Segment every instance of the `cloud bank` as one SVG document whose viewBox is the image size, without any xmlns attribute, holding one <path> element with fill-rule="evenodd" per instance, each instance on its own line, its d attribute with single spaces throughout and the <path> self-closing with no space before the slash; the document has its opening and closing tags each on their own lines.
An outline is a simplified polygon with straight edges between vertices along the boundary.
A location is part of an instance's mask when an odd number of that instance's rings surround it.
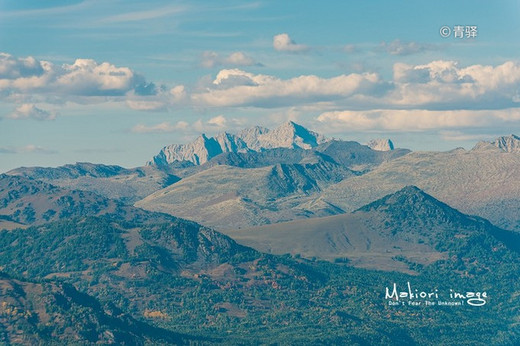
<svg viewBox="0 0 520 346">
<path fill-rule="evenodd" d="M 235 106 L 251 106 L 268 108 L 290 106 L 297 104 L 303 104 L 349 97 L 357 93 L 364 94 L 369 93 L 381 85 L 379 75 L 371 73 L 343 75 L 331 78 L 323 78 L 313 75 L 305 75 L 285 80 L 270 75 L 254 74 L 237 69 L 226 69 L 219 72 L 213 81 L 204 92 L 197 93 L 192 95 L 192 101 L 197 104 L 222 107 Z"/>
<path fill-rule="evenodd" d="M 53 120 L 57 114 L 40 105 L 56 103 L 122 102 L 132 109 L 142 111 L 171 111 L 187 108 L 204 110 L 234 108 L 279 109 L 277 113 L 290 108 L 302 113 L 313 114 L 318 123 L 359 129 L 416 130 L 463 127 L 488 126 L 494 122 L 519 121 L 518 112 L 520 105 L 520 62 L 508 61 L 498 65 L 476 65 L 462 66 L 456 61 L 439 60 L 415 65 L 400 63 L 394 64 L 392 77 L 386 79 L 373 72 L 350 73 L 325 78 L 315 75 L 302 75 L 284 79 L 273 75 L 251 73 L 239 68 L 221 69 L 212 79 L 204 80 L 190 90 L 183 85 L 171 87 L 153 84 L 128 67 L 86 59 L 77 59 L 71 64 L 58 65 L 31 57 L 15 57 L 5 53 L 0 53 L 0 101 L 17 104 L 15 110 L 4 117 L 14 119 Z M 222 56 L 210 51 L 207 56 L 209 66 L 226 63 L 241 65 L 248 65 L 255 62 L 241 51 Z M 162 123 L 151 127 L 137 125 L 133 132 L 164 132 L 180 130 L 185 124 Z M 275 39 L 280 50 L 296 51 L 304 49 L 292 41 L 286 33 Z M 231 126 L 222 118 L 216 118 L 211 122 L 198 126 Z M 397 53 L 402 54 L 418 49 L 414 45 L 406 44 Z"/>
<path fill-rule="evenodd" d="M 397 131 L 419 131 L 437 129 L 488 127 L 505 124 L 509 122 L 520 121 L 520 109 L 494 110 L 495 111 L 482 110 L 478 111 L 472 110 L 435 111 L 415 109 L 409 110 L 397 110 L 385 109 L 383 110 L 357 111 L 344 111 L 324 112 L 317 117 L 317 121 L 327 128 L 331 132 L 341 132 L 346 129 L 351 130 L 374 130 Z"/>
</svg>

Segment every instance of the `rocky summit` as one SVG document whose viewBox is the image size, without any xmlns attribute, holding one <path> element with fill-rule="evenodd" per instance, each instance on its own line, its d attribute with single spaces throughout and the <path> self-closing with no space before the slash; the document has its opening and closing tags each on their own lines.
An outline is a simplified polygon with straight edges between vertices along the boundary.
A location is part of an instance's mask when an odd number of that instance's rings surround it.
<svg viewBox="0 0 520 346">
<path fill-rule="evenodd" d="M 311 149 L 330 140 L 325 137 L 291 121 L 289 121 L 272 130 L 258 126 L 243 130 L 237 134 L 221 133 L 213 137 L 207 137 L 204 133 L 193 142 L 186 144 L 174 144 L 166 146 L 146 164 L 161 166 L 170 164 L 174 162 L 189 161 L 196 165 L 201 165 L 217 155 L 228 152 L 235 153 L 260 152 L 269 149 L 277 148 L 304 149 Z"/>
<path fill-rule="evenodd" d="M 513 135 L 499 137 L 492 142 L 495 146 L 507 152 L 520 152 L 520 137 L 517 136 L 512 134 Z"/>
<path fill-rule="evenodd" d="M 394 146 L 393 142 L 389 139 L 376 139 L 369 141 L 367 144 L 368 147 L 374 150 L 381 151 L 387 151 L 394 150 Z"/>
</svg>

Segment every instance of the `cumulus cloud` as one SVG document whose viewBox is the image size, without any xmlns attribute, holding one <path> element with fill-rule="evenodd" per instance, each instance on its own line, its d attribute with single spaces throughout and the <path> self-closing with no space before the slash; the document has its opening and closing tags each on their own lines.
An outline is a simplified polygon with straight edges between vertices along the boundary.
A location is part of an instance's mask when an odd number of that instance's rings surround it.
<svg viewBox="0 0 520 346">
<path fill-rule="evenodd" d="M 347 108 L 361 110 L 388 109 L 456 110 L 473 109 L 512 109 L 520 106 L 520 62 L 509 61 L 498 65 L 477 65 L 463 66 L 455 61 L 439 60 L 417 65 L 398 63 L 394 64 L 392 78 L 385 80 L 376 73 L 364 72 L 339 75 L 326 78 L 314 75 L 304 75 L 283 79 L 273 75 L 251 73 L 238 68 L 221 69 L 214 78 L 209 77 L 190 89 L 182 85 L 168 87 L 149 82 L 130 68 L 88 59 L 77 59 L 71 64 L 58 65 L 31 57 L 18 58 L 5 53 L 0 53 L 0 99 L 22 105 L 6 117 L 51 120 L 57 115 L 39 106 L 43 104 L 72 102 L 81 103 L 114 101 L 123 102 L 130 108 L 142 111 L 163 111 L 178 107 L 188 107 L 198 109 L 208 107 L 252 107 L 261 108 L 314 107 L 313 114 L 326 110 L 339 111 Z M 249 65 L 255 62 L 243 52 L 234 52 L 224 57 L 210 51 L 207 55 L 209 67 L 221 64 Z M 286 33 L 275 37 L 275 46 L 284 51 L 299 51 L 303 47 L 293 42 Z M 396 55 L 419 48 L 414 45 L 397 43 L 404 47 L 396 50 Z"/>
<path fill-rule="evenodd" d="M 192 95 L 192 101 L 198 104 L 204 104 L 212 106 L 226 106 L 249 105 L 260 107 L 290 106 L 303 103 L 312 103 L 334 99 L 350 97 L 355 94 L 369 93 L 382 84 L 379 75 L 372 73 L 342 75 L 331 78 L 322 78 L 312 75 L 305 75 L 285 80 L 273 76 L 249 73 L 238 69 L 226 69 L 219 72 L 214 80 L 205 91 Z"/>
<path fill-rule="evenodd" d="M 38 120 L 54 120 L 56 116 L 56 113 L 42 109 L 38 107 L 33 104 L 23 104 L 16 108 L 14 112 L 10 113 L 7 117 L 13 119 L 26 119 L 28 118 Z"/>
<path fill-rule="evenodd" d="M 65 64 L 58 66 L 48 61 L 38 60 L 32 57 L 17 58 L 5 53 L 0 53 L 0 94 L 6 95 L 17 94 L 24 94 L 28 96 L 37 94 L 44 95 L 51 95 L 56 98 L 67 98 L 71 96 L 87 97 L 96 96 L 122 96 L 129 92 L 134 92 L 145 95 L 150 95 L 154 93 L 155 85 L 146 82 L 144 78 L 127 67 L 119 67 L 107 62 L 99 63 L 91 59 L 76 59 L 73 64 Z"/>
<path fill-rule="evenodd" d="M 240 66 L 245 66 L 262 65 L 257 63 L 250 57 L 244 53 L 239 51 L 238 52 L 234 52 L 224 57 L 220 56 L 218 53 L 211 51 L 207 51 L 202 54 L 202 58 L 201 65 L 206 68 L 211 68 L 223 65 Z"/>
<path fill-rule="evenodd" d="M 225 126 L 227 121 L 225 117 L 223 115 L 219 115 L 217 116 L 212 118 L 208 120 L 208 124 L 211 125 L 213 125 L 219 127 L 223 127 Z"/>
<path fill-rule="evenodd" d="M 515 97 L 520 89 L 520 63 L 509 61 L 497 66 L 472 65 L 467 67 L 460 67 L 456 61 L 434 61 L 425 65 L 418 65 L 394 64 L 394 79 L 395 89 L 387 96 L 387 103 L 405 106 L 418 106 L 418 105 L 457 109 L 501 108 L 516 107 Z"/>
<path fill-rule="evenodd" d="M 307 46 L 302 44 L 298 44 L 292 40 L 290 36 L 286 33 L 282 33 L 274 36 L 273 39 L 273 48 L 278 51 L 285 52 L 303 52 L 308 50 L 310 48 Z"/>
<path fill-rule="evenodd" d="M 168 91 L 173 99 L 173 102 L 179 102 L 185 99 L 187 95 L 185 88 L 183 85 L 179 85 L 174 87 Z"/>
<path fill-rule="evenodd" d="M 141 95 L 135 92 L 130 92 L 126 94 L 126 104 L 129 108 L 140 111 L 164 111 L 171 107 L 182 104 L 185 100 L 187 94 L 184 85 L 179 85 L 168 90 L 165 87 L 155 91 L 155 93 L 151 95 Z"/>
<path fill-rule="evenodd" d="M 5 53 L 0 53 L 0 79 L 15 79 L 23 77 L 38 76 L 44 73 L 44 69 L 41 63 L 32 57 L 21 58 L 17 58 Z"/>
<path fill-rule="evenodd" d="M 419 131 L 437 129 L 464 128 L 492 126 L 520 121 L 520 109 L 494 110 L 495 111 L 481 110 L 477 111 L 473 110 L 434 111 L 417 109 L 412 110 L 392 109 L 385 109 L 381 110 L 357 111 L 336 111 L 323 113 L 317 117 L 317 121 L 331 132 L 341 132 L 347 130 L 375 130 L 398 131 Z"/>
<path fill-rule="evenodd" d="M 95 61 L 90 59 L 77 59 L 74 64 L 70 65 L 66 64 L 62 66 L 63 73 L 55 79 L 55 85 L 65 92 L 76 95 L 89 96 L 111 96 L 122 95 L 138 86 L 139 79 L 130 68 L 124 67 L 118 67 L 106 62 L 99 64 Z"/>
</svg>

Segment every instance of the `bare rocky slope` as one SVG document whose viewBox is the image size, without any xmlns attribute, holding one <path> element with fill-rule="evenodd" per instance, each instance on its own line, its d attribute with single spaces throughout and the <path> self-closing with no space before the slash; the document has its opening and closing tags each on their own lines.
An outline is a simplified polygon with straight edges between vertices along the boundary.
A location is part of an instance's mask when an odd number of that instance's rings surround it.
<svg viewBox="0 0 520 346">
<path fill-rule="evenodd" d="M 501 238 L 508 233 L 510 246 L 517 247 L 514 243 L 520 239 L 513 234 L 497 228 L 484 219 L 463 214 L 413 186 L 408 186 L 398 191 L 348 214 L 302 220 L 263 226 L 247 229 L 224 232 L 241 243 L 259 250 L 276 254 L 297 254 L 309 258 L 315 257 L 330 260 L 347 260 L 352 265 L 367 268 L 410 272 L 408 263 L 427 265 L 447 257 L 447 244 L 457 239 L 472 237 L 480 233 L 486 233 Z"/>
<path fill-rule="evenodd" d="M 460 149 L 447 152 L 415 152 L 382 164 L 366 174 L 342 181 L 327 188 L 316 198 L 315 202 L 330 203 L 346 211 L 353 211 L 363 205 L 408 185 L 414 185 L 431 194 L 462 212 L 483 217 L 505 229 L 520 230 L 520 183 L 517 178 L 520 174 L 520 155 L 515 152 L 507 152 L 491 144 L 482 146 L 478 144 L 473 150 L 467 151 Z"/>
</svg>

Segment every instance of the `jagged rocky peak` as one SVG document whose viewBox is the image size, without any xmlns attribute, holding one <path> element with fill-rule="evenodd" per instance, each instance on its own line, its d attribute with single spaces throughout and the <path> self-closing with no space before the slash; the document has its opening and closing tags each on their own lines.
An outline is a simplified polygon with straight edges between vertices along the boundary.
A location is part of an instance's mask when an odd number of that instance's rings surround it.
<svg viewBox="0 0 520 346">
<path fill-rule="evenodd" d="M 520 152 L 520 137 L 517 136 L 513 134 L 512 134 L 508 136 L 503 136 L 498 138 L 493 142 L 492 143 L 497 147 L 507 152 Z"/>
<path fill-rule="evenodd" d="M 516 152 L 516 153 L 520 152 L 520 137 L 513 134 L 507 136 L 502 136 L 497 138 L 493 141 L 489 142 L 485 141 L 480 141 L 473 147 L 472 151 L 480 151 L 499 150 L 510 153 Z"/>
<path fill-rule="evenodd" d="M 248 152 L 249 148 L 244 140 L 232 134 L 226 133 L 228 132 L 224 132 L 219 134 L 214 137 L 221 149 L 221 152 Z"/>
<path fill-rule="evenodd" d="M 374 139 L 370 141 L 369 141 L 367 145 L 369 147 L 374 150 L 381 151 L 387 151 L 394 150 L 394 146 L 393 142 L 389 139 Z"/>
<path fill-rule="evenodd" d="M 158 155 L 154 156 L 152 160 L 147 163 L 149 165 L 155 164 L 156 165 L 166 165 L 178 161 L 189 161 L 198 165 L 203 163 L 222 152 L 220 145 L 215 138 L 208 138 L 204 133 L 188 144 L 175 144 L 164 147 Z"/>
<path fill-rule="evenodd" d="M 282 147 L 289 148 L 295 148 L 310 149 L 328 141 L 327 138 L 315 132 L 309 130 L 304 127 L 293 122 L 290 121 L 283 124 L 277 128 L 263 135 L 264 145 L 265 149 Z"/>
<path fill-rule="evenodd" d="M 236 135 L 224 132 L 209 138 L 204 135 L 199 136 L 194 142 L 186 144 L 178 144 L 166 146 L 152 160 L 147 163 L 149 165 L 167 165 L 177 161 L 188 161 L 198 165 L 202 164 L 208 161 L 212 158 L 222 153 L 230 153 L 260 152 L 268 149 L 281 148 L 292 148 L 310 149 L 330 140 L 325 137 L 291 121 L 289 121 L 272 130 L 258 126 L 243 130 Z"/>
<path fill-rule="evenodd" d="M 311 149 L 322 143 L 326 143 L 329 139 L 315 132 L 309 130 L 302 126 L 291 121 L 289 121 L 272 130 L 258 126 L 240 131 L 237 136 L 243 139 L 250 149 L 254 151 L 262 151 L 267 149 L 282 148 L 292 148 Z"/>
<path fill-rule="evenodd" d="M 262 147 L 259 138 L 263 135 L 269 132 L 269 129 L 259 126 L 253 126 L 255 127 L 245 129 L 241 131 L 237 134 L 237 137 L 241 138 L 252 151 L 258 151 Z"/>
</svg>

